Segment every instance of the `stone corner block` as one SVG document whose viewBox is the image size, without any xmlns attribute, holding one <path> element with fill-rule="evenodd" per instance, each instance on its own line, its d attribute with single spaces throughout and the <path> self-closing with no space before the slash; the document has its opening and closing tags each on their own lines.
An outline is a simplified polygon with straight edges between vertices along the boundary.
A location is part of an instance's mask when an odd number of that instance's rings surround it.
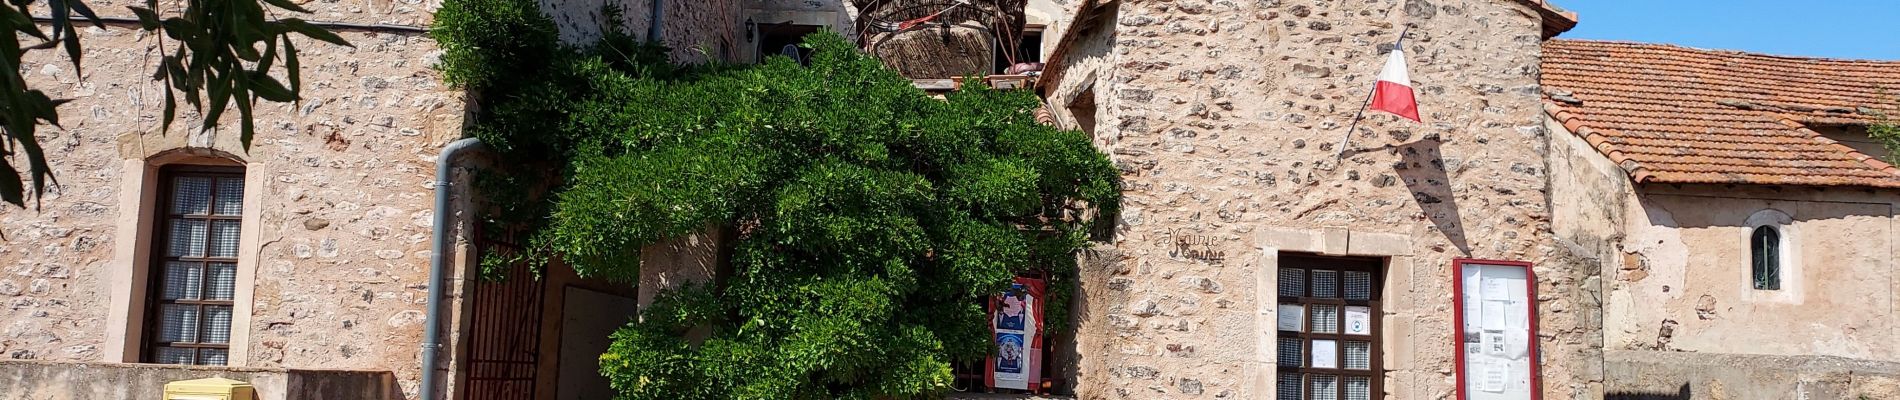
<svg viewBox="0 0 1900 400">
<path fill-rule="evenodd" d="M 1320 231 L 1309 229 L 1274 227 L 1269 227 L 1259 230 L 1256 236 L 1256 242 L 1258 246 L 1288 252 L 1305 252 L 1316 253 L 1325 251 L 1325 239 Z"/>
<path fill-rule="evenodd" d="M 1322 243 L 1319 252 L 1330 255 L 1344 255 L 1349 254 L 1349 246 L 1352 234 L 1349 229 L 1341 227 L 1327 227 L 1322 229 L 1321 234 Z"/>
</svg>

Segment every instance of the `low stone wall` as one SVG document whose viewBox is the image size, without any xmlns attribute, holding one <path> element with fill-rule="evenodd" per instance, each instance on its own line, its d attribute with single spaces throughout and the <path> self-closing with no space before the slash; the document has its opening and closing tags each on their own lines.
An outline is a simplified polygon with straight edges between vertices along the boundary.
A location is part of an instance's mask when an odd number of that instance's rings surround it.
<svg viewBox="0 0 1900 400">
<path fill-rule="evenodd" d="M 0 400 L 82 399 L 113 400 L 162 400 L 164 383 L 175 381 L 219 377 L 247 382 L 254 386 L 258 400 L 302 400 L 335 399 L 388 400 L 402 399 L 392 373 L 381 371 L 346 371 L 172 366 L 168 365 L 62 362 L 0 361 Z"/>
<path fill-rule="evenodd" d="M 1847 399 L 1851 400 L 1900 398 L 1900 363 L 1882 362 L 1822 356 L 1780 356 L 1647 351 L 1608 351 L 1605 355 L 1605 387 L 1607 400 L 1720 400 Z"/>
<path fill-rule="evenodd" d="M 1072 396 L 1055 396 L 1004 394 L 979 393 L 951 393 L 945 396 L 945 400 L 1075 400 L 1076 398 Z"/>
</svg>

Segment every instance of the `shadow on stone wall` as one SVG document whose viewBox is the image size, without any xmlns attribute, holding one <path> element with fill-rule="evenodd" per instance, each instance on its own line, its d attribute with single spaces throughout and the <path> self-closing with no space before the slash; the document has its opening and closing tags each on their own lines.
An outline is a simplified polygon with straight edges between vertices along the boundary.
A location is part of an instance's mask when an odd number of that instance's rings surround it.
<svg viewBox="0 0 1900 400">
<path fill-rule="evenodd" d="M 1605 400 L 1688 400 L 1693 398 L 1691 386 L 1685 383 L 1674 393 L 1634 391 L 1630 392 L 1616 392 L 1606 393 Z"/>
<path fill-rule="evenodd" d="M 1441 142 L 1436 137 L 1429 136 L 1407 143 L 1344 151 L 1343 157 L 1348 159 L 1356 154 L 1378 152 L 1395 152 L 1401 156 L 1401 160 L 1393 166 L 1394 172 L 1411 192 L 1421 211 L 1461 254 L 1473 254 L 1462 226 L 1462 216 L 1454 199 L 1447 170 L 1440 151 Z M 1388 185 L 1389 183 L 1378 182 L 1375 177 L 1375 185 Z"/>
</svg>

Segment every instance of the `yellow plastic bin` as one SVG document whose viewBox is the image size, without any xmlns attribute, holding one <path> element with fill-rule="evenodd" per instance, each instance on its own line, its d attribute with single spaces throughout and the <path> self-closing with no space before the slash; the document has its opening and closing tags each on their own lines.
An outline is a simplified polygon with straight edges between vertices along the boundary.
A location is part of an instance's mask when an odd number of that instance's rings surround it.
<svg viewBox="0 0 1900 400">
<path fill-rule="evenodd" d="M 171 382 L 164 386 L 164 400 L 254 400 L 254 394 L 252 385 L 245 382 L 222 378 L 206 378 L 201 379 Z"/>
</svg>

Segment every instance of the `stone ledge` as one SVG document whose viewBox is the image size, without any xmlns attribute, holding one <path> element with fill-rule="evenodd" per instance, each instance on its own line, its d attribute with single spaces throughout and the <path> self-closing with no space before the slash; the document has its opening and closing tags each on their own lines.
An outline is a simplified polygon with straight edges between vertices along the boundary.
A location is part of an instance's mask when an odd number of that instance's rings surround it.
<svg viewBox="0 0 1900 400">
<path fill-rule="evenodd" d="M 1072 400 L 1077 399 L 1073 396 L 1046 395 L 1004 394 L 979 393 L 951 393 L 944 398 L 947 400 Z"/>
<path fill-rule="evenodd" d="M 1605 393 L 1607 399 L 1633 399 L 1654 398 L 1760 400 L 1803 398 L 1824 399 L 1879 399 L 1900 398 L 1900 363 L 1826 356 L 1789 356 L 1613 350 L 1605 352 Z"/>
<path fill-rule="evenodd" d="M 207 367 L 170 365 L 90 362 L 0 361 L 0 400 L 54 399 L 153 400 L 162 398 L 164 383 L 184 380 L 219 377 L 247 382 L 255 387 L 258 400 L 350 399 L 373 400 L 404 399 L 397 386 L 393 373 L 381 371 L 308 370 L 273 368 Z"/>
<path fill-rule="evenodd" d="M 1280 227 L 1264 227 L 1256 235 L 1256 241 L 1262 246 L 1282 251 L 1313 253 L 1338 256 L 1342 255 L 1390 257 L 1408 256 L 1412 254 L 1410 235 L 1357 230 L 1340 227 L 1304 228 Z"/>
</svg>

